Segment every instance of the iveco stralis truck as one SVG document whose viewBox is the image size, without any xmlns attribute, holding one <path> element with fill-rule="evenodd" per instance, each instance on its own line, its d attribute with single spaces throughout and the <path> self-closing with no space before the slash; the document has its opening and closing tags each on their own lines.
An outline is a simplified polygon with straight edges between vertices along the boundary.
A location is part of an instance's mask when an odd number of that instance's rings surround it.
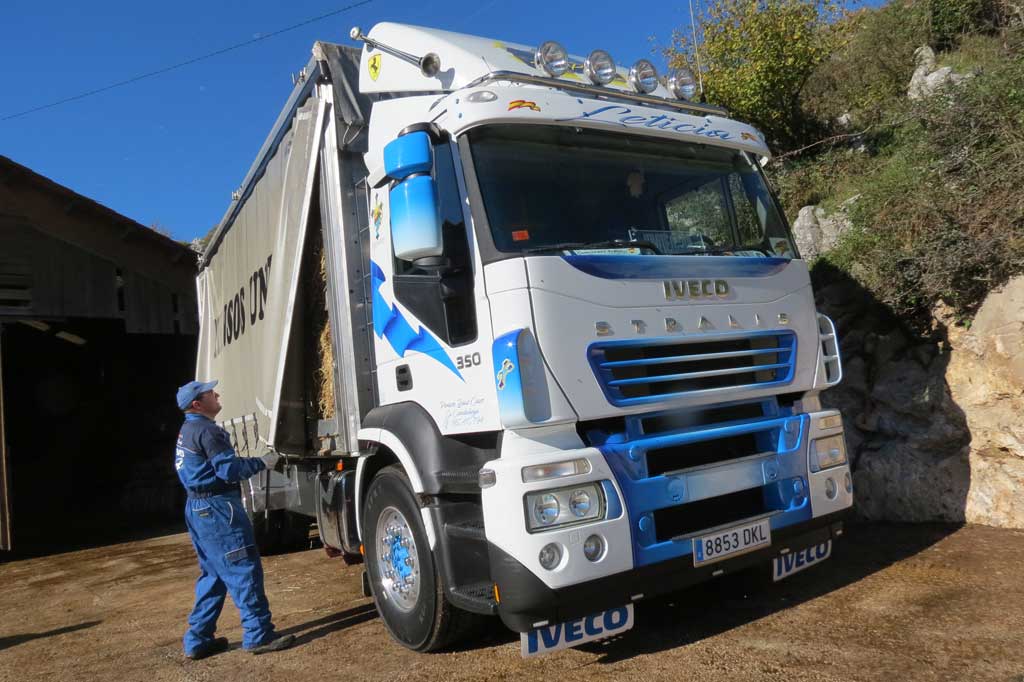
<svg viewBox="0 0 1024 682">
<path fill-rule="evenodd" d="M 693 75 L 683 70 L 662 78 L 646 59 L 622 68 L 602 49 L 578 59 L 552 40 L 535 47 L 385 22 L 367 34 L 352 29 L 360 49 L 320 42 L 206 249 L 198 278 L 202 325 L 197 376 L 221 379 L 224 424 L 242 455 L 273 449 L 285 456 L 279 470 L 245 485 L 246 506 L 264 535 L 292 527 L 305 534 L 314 517 L 327 552 L 365 561 L 364 584 L 393 638 L 410 649 L 428 651 L 450 644 L 483 615 L 496 615 L 521 637 L 522 655 L 531 656 L 621 633 L 633 625 L 633 603 L 755 566 L 779 579 L 828 558 L 853 497 L 841 415 L 821 407 L 818 394 L 842 379 L 834 324 L 815 310 L 808 271 L 761 169 L 768 150 L 759 131 L 694 98 Z"/>
</svg>

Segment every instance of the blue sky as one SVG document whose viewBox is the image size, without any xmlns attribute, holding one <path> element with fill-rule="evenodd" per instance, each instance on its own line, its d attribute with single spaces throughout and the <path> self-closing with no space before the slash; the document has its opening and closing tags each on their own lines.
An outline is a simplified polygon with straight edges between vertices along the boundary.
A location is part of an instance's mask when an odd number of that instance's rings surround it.
<svg viewBox="0 0 1024 682">
<path fill-rule="evenodd" d="M 401 21 L 529 44 L 556 38 L 573 53 L 584 54 L 598 47 L 609 50 L 620 63 L 651 56 L 655 45 L 668 44 L 673 28 L 688 25 L 687 2 L 559 5 L 548 0 L 436 0 L 432 2 L 375 0 L 362 7 L 181 69 L 43 111 L 0 122 L 0 153 L 145 225 L 155 225 L 182 241 L 203 235 L 219 221 L 292 88 L 289 76 L 307 63 L 315 39 L 349 44 L 348 29 L 355 24 L 367 31 L 378 21 Z M 179 0 L 173 3 L 141 3 L 136 0 L 95 0 L 91 2 L 4 0 L 0 13 L 0 118 L 165 67 L 266 34 L 346 6 L 347 0 Z M 654 62 L 662 69 L 665 62 L 657 55 Z"/>
</svg>

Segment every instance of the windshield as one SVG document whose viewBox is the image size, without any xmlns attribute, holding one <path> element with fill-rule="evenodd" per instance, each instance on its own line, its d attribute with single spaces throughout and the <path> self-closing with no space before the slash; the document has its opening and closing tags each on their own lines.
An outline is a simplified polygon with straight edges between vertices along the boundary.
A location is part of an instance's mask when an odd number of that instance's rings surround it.
<svg viewBox="0 0 1024 682">
<path fill-rule="evenodd" d="M 489 126 L 470 132 L 473 161 L 495 249 L 502 252 L 549 253 L 687 254 L 796 257 L 792 240 L 754 160 L 744 152 L 707 146 L 567 127 L 545 126 Z"/>
</svg>

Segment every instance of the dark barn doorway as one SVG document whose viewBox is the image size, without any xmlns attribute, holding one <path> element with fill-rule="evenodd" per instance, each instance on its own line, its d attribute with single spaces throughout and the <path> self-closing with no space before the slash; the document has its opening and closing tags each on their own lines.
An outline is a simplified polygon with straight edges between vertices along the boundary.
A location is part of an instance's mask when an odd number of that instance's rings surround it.
<svg viewBox="0 0 1024 682">
<path fill-rule="evenodd" d="M 18 554 L 43 552 L 115 541 L 145 531 L 180 524 L 183 497 L 173 469 L 173 450 L 181 417 L 172 400 L 175 389 L 189 374 L 195 358 L 195 338 L 125 333 L 122 321 L 76 320 L 57 325 L 35 322 L 3 325 L 2 344 L 5 419 L 13 545 Z"/>
<path fill-rule="evenodd" d="M 0 155 L 0 551 L 0 560 L 107 543 L 156 532 L 182 529 L 182 496 L 173 465 L 173 450 L 181 419 L 173 398 L 176 388 L 194 377 L 198 326 L 195 278 L 197 255 L 191 248 L 119 214 Z"/>
</svg>

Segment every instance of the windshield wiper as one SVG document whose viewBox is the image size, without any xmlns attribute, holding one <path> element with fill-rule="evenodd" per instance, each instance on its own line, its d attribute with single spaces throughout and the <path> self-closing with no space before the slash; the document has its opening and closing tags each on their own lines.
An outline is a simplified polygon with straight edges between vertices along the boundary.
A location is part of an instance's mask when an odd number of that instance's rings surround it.
<svg viewBox="0 0 1024 682">
<path fill-rule="evenodd" d="M 539 253 L 555 251 L 609 248 L 632 248 L 637 247 L 650 249 L 654 254 L 661 255 L 661 252 L 657 246 L 651 242 L 643 240 L 625 240 L 617 239 L 594 242 L 568 242 L 525 249 L 523 253 Z"/>
</svg>

